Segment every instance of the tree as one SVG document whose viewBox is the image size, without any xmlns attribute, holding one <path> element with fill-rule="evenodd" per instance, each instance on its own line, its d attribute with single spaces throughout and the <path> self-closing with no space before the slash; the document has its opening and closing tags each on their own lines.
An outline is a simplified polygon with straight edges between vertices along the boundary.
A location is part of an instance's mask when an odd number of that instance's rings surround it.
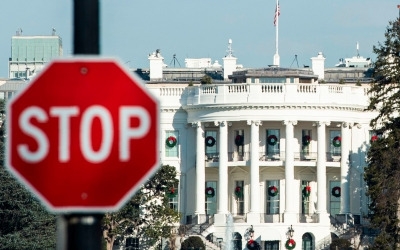
<svg viewBox="0 0 400 250">
<path fill-rule="evenodd" d="M 194 249 L 198 250 L 201 249 L 205 250 L 205 245 L 201 238 L 197 236 L 190 236 L 190 237 L 183 241 L 181 245 L 181 250 L 187 250 Z"/>
<path fill-rule="evenodd" d="M 205 75 L 201 78 L 200 83 L 203 84 L 210 84 L 212 83 L 212 79 L 209 75 Z"/>
<path fill-rule="evenodd" d="M 385 125 L 388 125 L 390 130 L 390 123 L 397 115 L 396 111 L 400 111 L 400 94 L 399 90 L 400 84 L 400 25 L 399 20 L 389 22 L 385 35 L 386 40 L 383 45 L 379 42 L 377 46 L 373 46 L 373 50 L 377 57 L 376 61 L 374 64 L 374 71 L 373 76 L 375 80 L 371 85 L 369 92 L 372 96 L 370 99 L 368 110 L 378 112 L 378 116 L 372 120 L 371 125 L 374 127 L 382 125 L 384 129 L 388 129 Z M 387 124 L 379 124 L 383 122 Z"/>
<path fill-rule="evenodd" d="M 0 223 L 0 249 L 16 250 L 25 249 L 55 249 L 56 245 L 56 219 L 54 215 L 49 214 L 36 198 L 21 185 L 6 170 L 4 166 L 4 152 L 5 134 L 4 117 L 1 118 L 2 123 L 0 129 Z M 4 114 L 4 102 L 0 102 L 0 113 Z"/>
<path fill-rule="evenodd" d="M 338 239 L 334 239 L 330 245 L 330 249 L 333 250 L 339 249 L 342 250 L 351 250 L 351 244 L 349 240 L 345 239 L 344 239 L 336 238 Z"/>
<path fill-rule="evenodd" d="M 119 237 L 123 238 L 132 237 L 146 239 L 146 245 L 152 246 L 161 238 L 169 238 L 171 235 L 171 231 L 175 223 L 179 222 L 180 214 L 169 206 L 169 197 L 167 194 L 176 195 L 175 189 L 178 185 L 177 173 L 175 167 L 167 165 L 163 165 L 151 179 L 146 182 L 142 187 L 123 208 L 116 212 L 112 213 L 106 213 L 103 220 L 103 236 L 107 244 L 107 249 L 111 250 L 115 240 Z"/>
<path fill-rule="evenodd" d="M 377 55 L 377 59 L 374 65 L 374 80 L 369 91 L 370 96 L 370 103 L 367 110 L 377 112 L 377 116 L 371 121 L 371 126 L 378 134 L 383 135 L 377 140 L 372 142 L 368 155 L 368 166 L 365 170 L 364 178 L 367 184 L 368 188 L 367 194 L 370 198 L 369 208 L 371 212 L 371 222 L 374 227 L 378 228 L 380 232 L 373 245 L 373 249 L 398 249 L 400 241 L 399 234 L 399 216 L 400 182 L 398 181 L 400 177 L 400 118 L 398 117 L 400 109 L 400 29 L 399 20 L 394 21 L 390 21 L 385 33 L 385 42 L 373 47 L 373 51 Z"/>
</svg>

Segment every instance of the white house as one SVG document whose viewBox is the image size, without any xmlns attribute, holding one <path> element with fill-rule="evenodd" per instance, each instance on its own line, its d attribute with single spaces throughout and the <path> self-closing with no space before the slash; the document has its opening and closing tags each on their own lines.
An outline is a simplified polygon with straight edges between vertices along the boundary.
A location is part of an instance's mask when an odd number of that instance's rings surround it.
<svg viewBox="0 0 400 250">
<path fill-rule="evenodd" d="M 161 163 L 176 166 L 180 176 L 179 196 L 171 200 L 171 206 L 176 207 L 183 215 L 182 224 L 201 225 L 202 235 L 226 245 L 233 239 L 238 249 L 246 249 L 247 240 L 253 239 L 261 245 L 261 249 L 285 249 L 285 244 L 289 238 L 289 228 L 294 230 L 292 238 L 296 243 L 296 249 L 322 249 L 330 243 L 332 234 L 339 236 L 345 234 L 360 242 L 360 234 L 350 234 L 349 230 L 355 231 L 368 223 L 365 217 L 368 213 L 363 172 L 366 165 L 366 153 L 373 133 L 368 124 L 375 114 L 364 111 L 368 103 L 367 86 L 353 83 L 345 84 L 318 82 L 324 78 L 324 58 L 320 52 L 317 57 L 311 57 L 313 68 L 293 69 L 274 67 L 259 69 L 238 69 L 229 75 L 230 82 L 190 86 L 174 82 L 150 81 L 147 85 L 151 92 L 160 98 L 161 108 L 160 143 Z M 176 146 L 166 142 L 171 135 L 177 139 Z M 226 231 L 235 233 L 229 235 Z"/>
</svg>

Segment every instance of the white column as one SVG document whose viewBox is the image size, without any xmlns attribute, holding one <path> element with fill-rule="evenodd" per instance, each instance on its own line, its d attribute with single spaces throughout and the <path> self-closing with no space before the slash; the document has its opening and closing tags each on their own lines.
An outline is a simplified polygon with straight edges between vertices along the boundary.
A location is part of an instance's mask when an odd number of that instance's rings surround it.
<svg viewBox="0 0 400 250">
<path fill-rule="evenodd" d="M 343 122 L 341 128 L 341 209 L 340 214 L 346 214 L 350 213 L 350 187 L 349 183 L 350 177 L 349 179 L 350 171 L 349 159 L 350 151 L 350 143 L 351 139 L 350 134 L 350 123 L 346 122 Z"/>
<path fill-rule="evenodd" d="M 319 121 L 317 124 L 317 212 L 319 215 L 319 223 L 329 223 L 329 215 L 327 212 L 327 198 L 326 175 L 326 126 L 330 126 L 330 122 L 323 121 Z"/>
<path fill-rule="evenodd" d="M 196 195 L 195 199 L 196 201 L 195 214 L 197 217 L 197 223 L 204 223 L 206 218 L 205 217 L 205 152 L 204 125 L 200 122 L 196 122 L 191 125 L 196 128 L 196 186 Z"/>
<path fill-rule="evenodd" d="M 226 224 L 226 214 L 229 214 L 228 207 L 228 165 L 227 167 L 228 159 L 228 125 L 226 121 L 218 121 L 220 122 L 215 122 L 215 126 L 219 126 L 219 138 L 218 142 L 219 150 L 219 174 L 217 196 L 218 194 L 218 200 L 217 215 L 215 215 L 215 224 Z"/>
<path fill-rule="evenodd" d="M 261 121 L 252 121 L 248 120 L 246 124 L 251 125 L 251 147 L 250 152 L 251 150 L 250 165 L 250 212 L 247 216 L 247 223 L 260 223 L 260 191 L 259 168 L 259 126 L 261 125 Z"/>
<path fill-rule="evenodd" d="M 295 223 L 297 220 L 295 207 L 299 207 L 295 203 L 295 196 L 298 192 L 298 187 L 294 185 L 294 127 L 297 123 L 297 121 L 284 121 L 283 124 L 286 125 L 286 130 L 285 153 L 285 206 L 284 223 Z"/>
</svg>

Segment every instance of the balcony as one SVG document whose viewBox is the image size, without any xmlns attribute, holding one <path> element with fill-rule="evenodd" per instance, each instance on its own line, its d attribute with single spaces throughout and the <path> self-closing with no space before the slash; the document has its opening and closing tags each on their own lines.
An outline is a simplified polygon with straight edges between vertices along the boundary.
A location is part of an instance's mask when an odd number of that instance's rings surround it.
<svg viewBox="0 0 400 250">
<path fill-rule="evenodd" d="M 259 152 L 259 166 L 284 166 L 285 157 L 285 153 L 286 152 L 282 151 L 268 153 L 264 152 Z M 228 166 L 250 166 L 251 154 L 250 152 L 228 152 Z M 301 166 L 316 166 L 318 152 L 294 152 L 294 158 L 295 164 Z M 327 164 L 327 166 L 336 167 L 340 167 L 341 153 L 326 152 L 326 162 L 331 164 Z M 206 166 L 213 167 L 217 167 L 219 162 L 219 153 L 218 152 L 214 153 L 206 153 L 205 158 Z"/>
</svg>

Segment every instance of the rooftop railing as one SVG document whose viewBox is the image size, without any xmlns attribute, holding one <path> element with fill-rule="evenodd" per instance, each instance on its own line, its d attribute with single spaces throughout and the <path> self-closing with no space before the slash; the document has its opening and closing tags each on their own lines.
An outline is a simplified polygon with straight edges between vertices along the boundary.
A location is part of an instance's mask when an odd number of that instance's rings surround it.
<svg viewBox="0 0 400 250">
<path fill-rule="evenodd" d="M 187 106 L 197 105 L 218 104 L 261 104 L 266 105 L 271 104 L 276 105 L 288 103 L 293 104 L 297 103 L 303 105 L 307 104 L 314 105 L 330 105 L 353 106 L 359 108 L 363 108 L 367 106 L 369 99 L 367 95 L 366 86 L 358 86 L 331 84 L 289 84 L 269 83 L 267 84 L 232 84 L 210 85 L 204 85 L 193 87 L 193 91 L 186 92 L 187 96 L 186 101 Z M 186 100 L 182 100 L 184 105 Z"/>
</svg>

